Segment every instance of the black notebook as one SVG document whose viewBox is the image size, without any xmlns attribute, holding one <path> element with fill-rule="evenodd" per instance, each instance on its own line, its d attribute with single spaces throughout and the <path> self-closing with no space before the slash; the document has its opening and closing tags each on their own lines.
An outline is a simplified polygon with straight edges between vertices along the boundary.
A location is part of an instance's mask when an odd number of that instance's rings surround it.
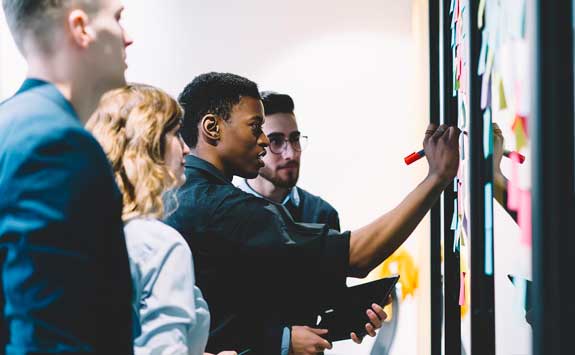
<svg viewBox="0 0 575 355">
<path fill-rule="evenodd" d="M 366 335 L 365 324 L 370 322 L 366 312 L 370 308 L 373 303 L 379 304 L 383 307 L 386 303 L 388 297 L 397 283 L 399 276 L 385 278 L 348 288 L 332 307 L 327 308 L 320 312 L 318 319 L 317 328 L 328 329 L 329 333 L 324 338 L 331 342 L 336 341 L 350 339 L 350 333 L 355 332 L 360 338 Z"/>
</svg>

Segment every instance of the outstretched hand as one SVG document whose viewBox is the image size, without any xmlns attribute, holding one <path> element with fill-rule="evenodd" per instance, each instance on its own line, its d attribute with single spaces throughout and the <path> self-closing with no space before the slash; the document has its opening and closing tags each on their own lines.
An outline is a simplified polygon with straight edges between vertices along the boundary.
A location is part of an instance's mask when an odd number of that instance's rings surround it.
<svg viewBox="0 0 575 355">
<path fill-rule="evenodd" d="M 434 176 L 440 179 L 444 184 L 448 184 L 456 175 L 459 167 L 459 136 L 461 132 L 457 127 L 449 127 L 444 124 L 438 127 L 434 124 L 430 124 L 426 131 L 423 143 L 425 154 L 429 164 L 429 176 Z"/>
</svg>

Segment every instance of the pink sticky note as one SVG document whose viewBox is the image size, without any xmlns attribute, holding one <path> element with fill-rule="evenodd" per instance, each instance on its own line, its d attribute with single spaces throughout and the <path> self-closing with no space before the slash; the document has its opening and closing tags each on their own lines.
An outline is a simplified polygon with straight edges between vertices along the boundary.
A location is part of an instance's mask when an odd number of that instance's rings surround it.
<svg viewBox="0 0 575 355">
<path fill-rule="evenodd" d="M 508 182 L 508 186 L 507 193 L 508 193 L 507 206 L 509 210 L 517 211 L 520 208 L 521 200 L 520 190 L 518 185 L 519 175 L 519 156 L 514 152 L 510 154 L 512 161 L 512 165 L 511 178 Z"/>
<path fill-rule="evenodd" d="M 529 190 L 520 190 L 520 205 L 517 216 L 518 220 L 518 224 L 520 228 L 521 232 L 521 243 L 527 246 L 531 246 L 532 242 L 532 226 L 531 193 Z"/>
<path fill-rule="evenodd" d="M 463 306 L 465 303 L 465 277 L 466 273 L 465 272 L 461 272 L 460 277 L 460 287 L 459 302 L 459 306 Z"/>
</svg>

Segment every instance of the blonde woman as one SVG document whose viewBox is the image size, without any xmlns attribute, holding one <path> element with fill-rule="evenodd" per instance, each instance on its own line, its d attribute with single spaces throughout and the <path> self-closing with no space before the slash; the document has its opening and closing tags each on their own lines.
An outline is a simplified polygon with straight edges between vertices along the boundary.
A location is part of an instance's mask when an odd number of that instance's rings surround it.
<svg viewBox="0 0 575 355">
<path fill-rule="evenodd" d="M 135 315 L 135 332 L 134 349 L 136 354 L 203 354 L 208 338 L 210 317 L 207 305 L 195 283 L 192 255 L 187 243 L 177 231 L 160 221 L 166 212 L 162 200 L 166 191 L 179 187 L 184 181 L 184 158 L 190 151 L 179 135 L 182 109 L 176 101 L 164 92 L 151 86 L 134 84 L 110 92 L 103 96 L 98 108 L 88 122 L 87 127 L 101 143 L 112 165 L 116 179 L 123 196 L 123 217 L 125 224 L 124 231 L 129 255 L 134 291 L 133 307 Z M 236 352 L 219 353 L 230 355 Z"/>
</svg>

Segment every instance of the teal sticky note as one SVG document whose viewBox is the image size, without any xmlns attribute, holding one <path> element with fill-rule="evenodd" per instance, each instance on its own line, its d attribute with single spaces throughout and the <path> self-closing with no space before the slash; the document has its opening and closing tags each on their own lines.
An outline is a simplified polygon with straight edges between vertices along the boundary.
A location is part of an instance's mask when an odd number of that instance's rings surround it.
<svg viewBox="0 0 575 355">
<path fill-rule="evenodd" d="M 458 179 L 456 176 L 454 179 L 454 184 L 453 188 L 454 192 L 458 192 Z"/>
<path fill-rule="evenodd" d="M 520 35 L 522 39 L 524 39 L 526 34 L 526 26 L 527 10 L 526 1 L 524 0 L 522 0 L 521 7 L 521 11 L 520 9 L 521 14 L 520 29 Z"/>
<path fill-rule="evenodd" d="M 449 13 L 451 14 L 451 12 L 452 14 L 455 8 L 455 1 L 457 0 L 451 0 L 450 9 Z"/>
<path fill-rule="evenodd" d="M 454 200 L 454 210 L 452 218 L 451 227 L 450 229 L 454 231 L 457 229 L 458 225 L 458 213 L 457 206 L 458 208 L 457 199 L 456 197 Z"/>
<path fill-rule="evenodd" d="M 459 251 L 459 234 L 457 230 L 454 232 L 454 236 L 453 251 L 454 253 L 458 251 Z"/>
<path fill-rule="evenodd" d="M 488 182 L 485 186 L 484 190 L 485 202 L 485 267 L 485 274 L 489 276 L 493 276 L 493 190 L 492 183 Z"/>
<path fill-rule="evenodd" d="M 490 108 L 486 108 L 483 117 L 483 142 L 484 158 L 488 158 L 492 154 L 493 150 L 493 144 L 492 123 L 491 112 Z"/>
</svg>

